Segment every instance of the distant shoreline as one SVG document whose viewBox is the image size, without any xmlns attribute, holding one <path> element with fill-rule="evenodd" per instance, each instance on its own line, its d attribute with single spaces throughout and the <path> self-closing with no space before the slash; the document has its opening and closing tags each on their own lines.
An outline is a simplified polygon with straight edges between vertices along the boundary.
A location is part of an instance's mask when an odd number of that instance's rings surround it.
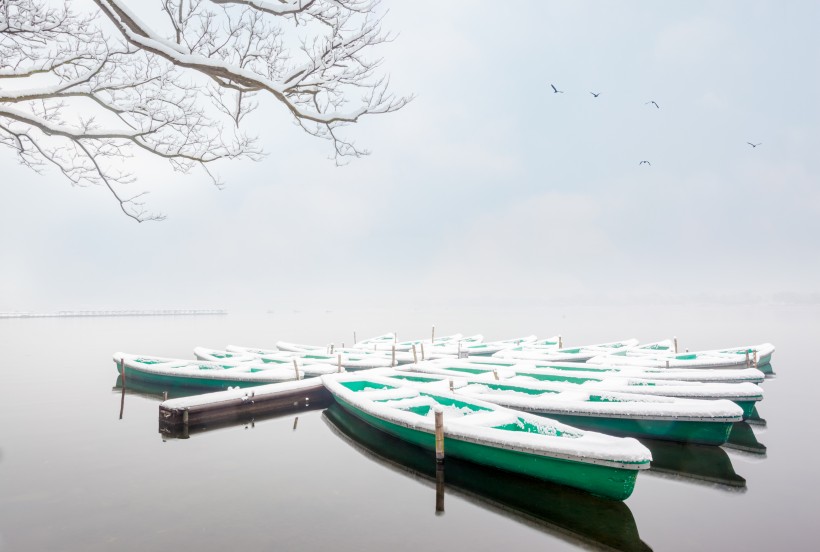
<svg viewBox="0 0 820 552">
<path fill-rule="evenodd" d="M 89 310 L 67 311 L 60 311 L 49 313 L 23 312 L 0 312 L 0 319 L 7 318 L 51 318 L 74 317 L 112 317 L 135 316 L 180 316 L 203 315 L 225 315 L 229 312 L 224 309 L 160 309 L 156 310 Z"/>
</svg>

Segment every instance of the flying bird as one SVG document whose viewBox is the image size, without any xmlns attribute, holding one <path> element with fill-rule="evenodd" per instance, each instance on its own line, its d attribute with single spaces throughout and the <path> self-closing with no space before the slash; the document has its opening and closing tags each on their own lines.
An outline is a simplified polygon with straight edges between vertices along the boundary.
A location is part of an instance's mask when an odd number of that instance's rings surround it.
<svg viewBox="0 0 820 552">
<path fill-rule="evenodd" d="M 552 84 L 550 84 L 551 88 L 553 89 L 554 93 L 562 93 L 564 92 L 559 90 Z"/>
<path fill-rule="evenodd" d="M 643 160 L 639 162 L 639 165 L 646 164 L 651 166 L 651 164 L 650 162 L 646 160 Z"/>
<path fill-rule="evenodd" d="M 750 142 L 746 142 L 752 147 L 755 148 L 760 145 L 763 143 L 759 143 L 755 144 Z"/>
<path fill-rule="evenodd" d="M 595 93 L 590 91 L 591 96 L 592 95 L 596 98 L 601 94 L 599 93 Z"/>
<path fill-rule="evenodd" d="M 645 105 L 652 104 L 657 108 L 659 109 L 659 105 L 654 101 L 648 101 L 650 102 L 646 102 Z"/>
</svg>

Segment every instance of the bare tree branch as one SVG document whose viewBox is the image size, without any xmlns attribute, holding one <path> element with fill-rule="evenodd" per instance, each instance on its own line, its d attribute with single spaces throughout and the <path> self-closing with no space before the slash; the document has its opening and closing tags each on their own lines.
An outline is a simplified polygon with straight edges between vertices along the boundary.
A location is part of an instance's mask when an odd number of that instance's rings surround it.
<svg viewBox="0 0 820 552">
<path fill-rule="evenodd" d="M 336 163 L 368 153 L 340 135 L 339 130 L 366 115 L 390 113 L 404 107 L 412 98 L 389 93 L 387 77 L 376 74 L 382 61 L 369 52 L 392 37 L 382 33 L 377 0 L 158 0 L 169 28 L 156 30 L 140 20 L 123 0 L 93 0 L 98 12 L 73 12 L 69 1 L 58 7 L 46 0 L 0 0 L 0 84 L 0 114 L 0 145 L 13 149 L 21 163 L 39 172 L 49 165 L 56 167 L 75 185 L 102 185 L 108 188 L 125 214 L 139 221 L 163 218 L 144 209 L 141 192 L 127 197 L 118 190 L 133 183 L 133 176 L 119 168 L 134 149 L 168 160 L 174 169 L 186 172 L 199 165 L 215 185 L 221 184 L 207 165 L 222 159 L 261 158 L 261 149 L 241 130 L 243 119 L 266 97 L 284 106 L 304 131 L 331 142 Z"/>
</svg>

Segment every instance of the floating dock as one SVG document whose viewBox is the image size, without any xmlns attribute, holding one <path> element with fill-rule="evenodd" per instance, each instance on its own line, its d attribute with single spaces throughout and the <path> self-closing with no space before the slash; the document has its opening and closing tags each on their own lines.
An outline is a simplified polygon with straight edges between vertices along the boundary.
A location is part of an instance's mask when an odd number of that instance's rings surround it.
<svg viewBox="0 0 820 552">
<path fill-rule="evenodd" d="M 298 409 L 332 403 L 332 397 L 322 384 L 320 377 L 203 394 L 166 400 L 159 405 L 160 432 L 177 433 L 183 428 L 191 428 L 270 415 L 280 411 Z"/>
</svg>

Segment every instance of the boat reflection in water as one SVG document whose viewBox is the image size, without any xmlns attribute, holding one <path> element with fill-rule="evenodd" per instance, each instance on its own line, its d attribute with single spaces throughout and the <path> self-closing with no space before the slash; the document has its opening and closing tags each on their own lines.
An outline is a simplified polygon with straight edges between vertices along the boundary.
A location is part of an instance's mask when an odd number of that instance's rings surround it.
<svg viewBox="0 0 820 552">
<path fill-rule="evenodd" d="M 745 492 L 746 488 L 746 480 L 735 472 L 730 457 L 722 447 L 646 439 L 640 439 L 640 442 L 650 449 L 653 458 L 648 473 L 662 474 L 694 482 L 705 482 L 716 486 L 725 490 Z"/>
<path fill-rule="evenodd" d="M 348 413 L 334 403 L 323 414 L 330 427 L 364 455 L 401 473 L 430 480 L 436 487 L 436 502 L 435 511 L 438 515 L 444 511 L 444 490 L 478 504 L 587 548 L 605 550 L 644 551 L 652 549 L 641 540 L 631 510 L 622 502 L 600 498 L 578 490 L 481 466 L 449 457 L 443 467 L 437 466 L 434 457 L 430 452 L 402 441 L 376 429 Z"/>
<path fill-rule="evenodd" d="M 722 445 L 727 448 L 738 450 L 759 455 L 765 455 L 767 449 L 765 445 L 759 442 L 751 426 L 746 422 L 734 422 L 727 444 Z"/>
<path fill-rule="evenodd" d="M 167 399 L 184 397 L 196 395 L 204 393 L 202 389 L 193 389 L 189 387 L 169 385 L 158 385 L 145 382 L 135 378 L 128 378 L 125 387 L 125 393 L 128 395 L 134 395 L 146 398 L 164 400 L 167 392 Z M 121 376 L 117 376 L 115 384 L 111 391 L 118 393 L 123 392 L 123 382 Z"/>
</svg>

